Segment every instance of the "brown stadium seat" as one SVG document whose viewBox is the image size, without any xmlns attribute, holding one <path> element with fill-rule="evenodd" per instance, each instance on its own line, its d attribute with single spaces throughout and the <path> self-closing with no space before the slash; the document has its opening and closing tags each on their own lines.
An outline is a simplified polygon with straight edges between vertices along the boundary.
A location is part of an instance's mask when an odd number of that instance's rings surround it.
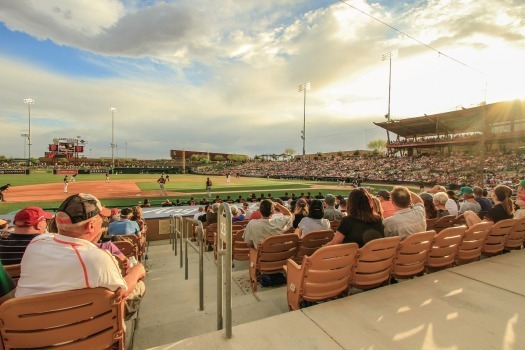
<svg viewBox="0 0 525 350">
<path fill-rule="evenodd" d="M 0 332 L 5 349 L 38 348 L 54 349 L 124 349 L 124 333 L 123 300 L 118 293 L 112 292 L 104 288 L 90 288 L 76 290 L 13 298 L 3 303 L 0 307 Z"/>
<path fill-rule="evenodd" d="M 205 227 L 204 240 L 205 247 L 210 247 L 214 245 L 215 235 L 217 231 L 217 223 L 213 223 Z"/>
<path fill-rule="evenodd" d="M 138 237 L 139 236 L 133 235 L 120 235 L 115 237 L 117 237 L 118 241 L 123 240 L 125 240 L 131 242 L 136 248 L 136 257 L 139 262 L 142 261 L 144 254 L 146 246 L 145 245 L 145 240 Z"/>
<path fill-rule="evenodd" d="M 452 215 L 448 215 L 440 218 L 434 223 L 433 229 L 438 233 L 442 230 L 453 226 L 456 219 L 456 216 Z"/>
<path fill-rule="evenodd" d="M 408 236 L 400 242 L 396 255 L 392 272 L 392 277 L 402 279 L 406 279 L 425 274 L 424 273 L 425 265 L 432 242 L 436 232 L 432 230 L 418 233 L 415 233 Z"/>
<path fill-rule="evenodd" d="M 290 310 L 298 310 L 303 301 L 314 302 L 322 301 L 342 295 L 347 295 L 351 273 L 358 247 L 357 243 L 349 243 L 322 247 L 320 248 L 310 256 L 305 256 L 301 266 L 291 259 L 287 260 L 287 293 L 288 305 Z"/>
<path fill-rule="evenodd" d="M 458 215 L 454 221 L 453 227 L 454 226 L 461 226 L 466 225 L 466 220 L 464 216 L 464 214 L 459 214 L 461 215 Z"/>
<path fill-rule="evenodd" d="M 242 230 L 237 230 L 233 235 L 233 245 L 232 249 L 233 259 L 236 260 L 241 261 L 245 261 L 249 260 L 249 248 L 243 237 L 244 231 L 244 229 L 240 229 Z"/>
<path fill-rule="evenodd" d="M 516 222 L 507 237 L 505 245 L 505 249 L 512 250 L 521 249 L 522 247 L 525 235 L 525 217 L 518 219 L 513 219 L 517 221 Z"/>
<path fill-rule="evenodd" d="M 481 256 L 481 251 L 487 236 L 494 223 L 488 222 L 481 222 L 472 226 L 465 231 L 463 238 L 460 244 L 458 254 L 454 264 L 459 265 L 468 263 L 479 260 Z"/>
<path fill-rule="evenodd" d="M 21 265 L 19 264 L 15 264 L 11 265 L 4 265 L 4 267 L 7 272 L 14 281 L 17 282 L 20 277 L 21 271 Z"/>
<path fill-rule="evenodd" d="M 355 261 L 351 278 L 349 283 L 351 287 L 365 290 L 374 288 L 385 284 L 389 281 L 394 260 L 400 240 L 399 236 L 376 239 L 369 242 L 359 249 Z"/>
<path fill-rule="evenodd" d="M 513 228 L 513 227 L 518 221 L 514 219 L 505 219 L 507 220 L 502 220 L 494 224 L 491 228 L 484 243 L 482 250 L 482 255 L 487 256 L 492 256 L 500 254 L 503 252 L 508 235 Z"/>
<path fill-rule="evenodd" d="M 298 252 L 294 260 L 296 263 L 301 264 L 304 256 L 308 256 L 312 255 L 315 251 L 329 242 L 333 239 L 334 233 L 332 230 L 321 230 L 319 231 L 314 231 L 310 232 L 301 238 L 299 240 Z"/>
<path fill-rule="evenodd" d="M 427 262 L 425 268 L 427 273 L 433 272 L 451 267 L 454 265 L 458 252 L 460 243 L 467 228 L 466 226 L 460 226 L 458 227 L 453 227 L 445 228 L 434 236 L 428 256 Z"/>
<path fill-rule="evenodd" d="M 232 256 L 233 254 L 233 246 L 235 238 L 235 233 L 240 230 L 244 230 L 243 226 L 236 223 L 235 223 L 233 224 L 232 225 Z M 218 244 L 217 246 L 218 238 L 218 234 L 217 230 L 214 234 L 213 243 L 214 259 L 217 260 L 218 252 Z M 223 245 L 223 249 L 227 248 L 226 247 L 226 242 L 224 242 Z"/>
<path fill-rule="evenodd" d="M 134 257 L 137 258 L 137 248 L 134 244 L 129 241 L 117 241 L 112 243 L 128 258 Z"/>
<path fill-rule="evenodd" d="M 252 290 L 255 294 L 257 290 L 257 285 L 260 279 L 260 274 L 271 274 L 283 271 L 287 260 L 294 257 L 297 253 L 299 236 L 293 233 L 291 234 L 282 234 L 269 237 L 262 242 L 258 244 L 256 249 L 250 247 L 249 254 L 250 261 L 249 270 L 249 274 Z"/>
<path fill-rule="evenodd" d="M 438 219 L 436 218 L 432 218 L 434 219 L 426 219 L 426 230 L 429 231 L 434 229 L 435 223 L 436 223 Z"/>
</svg>

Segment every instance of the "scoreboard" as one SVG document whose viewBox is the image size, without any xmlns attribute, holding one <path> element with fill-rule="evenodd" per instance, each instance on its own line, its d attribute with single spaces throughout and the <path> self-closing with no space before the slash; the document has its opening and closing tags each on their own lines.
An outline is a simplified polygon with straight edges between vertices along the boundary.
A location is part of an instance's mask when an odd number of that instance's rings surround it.
<svg viewBox="0 0 525 350">
<path fill-rule="evenodd" d="M 67 138 L 54 138 L 52 144 L 49 144 L 48 151 L 49 152 L 45 152 L 45 158 L 54 158 L 58 156 L 60 157 L 71 158 L 78 157 L 79 154 L 84 152 L 84 145 L 79 145 L 79 140 L 75 139 Z M 82 140 L 80 141 L 82 144 L 86 141 Z"/>
</svg>

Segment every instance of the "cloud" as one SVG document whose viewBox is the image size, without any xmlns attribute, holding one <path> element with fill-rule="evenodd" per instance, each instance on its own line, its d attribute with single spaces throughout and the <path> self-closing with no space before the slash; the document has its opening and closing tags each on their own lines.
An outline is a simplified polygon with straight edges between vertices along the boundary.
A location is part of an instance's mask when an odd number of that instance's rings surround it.
<svg viewBox="0 0 525 350">
<path fill-rule="evenodd" d="M 494 79 L 522 66 L 525 5 L 508 0 L 448 2 L 438 1 L 416 2 L 408 6 L 389 7 L 385 4 L 356 1 L 350 3 L 484 73 L 480 73 L 434 52 L 343 4 L 331 1 L 306 2 L 300 1 L 228 1 L 210 2 L 205 0 L 161 1 L 59 1 L 33 2 L 22 0 L 4 3 L 0 19 L 11 30 L 23 32 L 33 37 L 80 50 L 80 59 L 115 73 L 105 77 L 72 76 L 50 70 L 39 62 L 39 56 L 0 57 L 5 73 L 0 85 L 0 119 L 11 136 L 0 139 L 1 150 L 13 149 L 12 154 L 22 154 L 20 130 L 26 127 L 27 111 L 21 100 L 25 97 L 34 97 L 34 150 L 42 154 L 52 137 L 82 135 L 96 156 L 110 156 L 111 118 L 109 106 L 117 106 L 115 138 L 121 153 L 127 142 L 129 156 L 148 158 L 169 157 L 169 148 L 180 148 L 254 154 L 280 152 L 288 146 L 301 151 L 300 133 L 303 117 L 303 95 L 297 91 L 298 85 L 309 80 L 312 86 L 306 100 L 308 152 L 363 148 L 371 138 L 385 133 L 374 127 L 371 121 L 383 121 L 387 110 L 389 65 L 381 60 L 381 54 L 399 48 L 399 57 L 392 62 L 392 112 L 397 118 L 437 112 L 480 101 L 484 94 L 484 78 L 491 78 L 489 93 L 499 97 L 524 90 L 516 84 L 511 87 L 505 79 Z M 525 79 L 521 69 L 512 74 L 520 82 Z"/>
</svg>

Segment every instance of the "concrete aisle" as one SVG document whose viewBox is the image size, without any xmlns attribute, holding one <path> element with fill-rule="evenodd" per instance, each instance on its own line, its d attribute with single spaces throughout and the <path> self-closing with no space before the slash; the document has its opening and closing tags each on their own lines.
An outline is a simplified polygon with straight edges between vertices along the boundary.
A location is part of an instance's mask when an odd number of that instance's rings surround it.
<svg viewBox="0 0 525 350">
<path fill-rule="evenodd" d="M 199 303 L 198 254 L 188 246 L 188 253 L 189 271 L 188 280 L 184 280 L 184 268 L 180 268 L 180 255 L 175 256 L 167 240 L 154 242 L 150 245 L 148 255 L 146 284 L 147 292 L 141 304 L 133 341 L 133 349 L 140 350 L 153 348 L 157 346 L 176 342 L 190 337 L 215 331 L 217 327 L 216 300 L 216 266 L 214 261 L 213 252 L 206 252 L 204 258 L 204 311 L 198 311 Z M 255 295 L 247 288 L 248 266 L 247 262 L 236 262 L 232 284 L 233 326 L 277 315 L 288 311 L 287 307 L 285 287 L 275 288 L 262 288 L 260 292 Z"/>
<path fill-rule="evenodd" d="M 345 298 L 243 325 L 233 327 L 233 339 L 225 340 L 223 332 L 217 331 L 155 348 L 158 349 L 363 349 L 525 349 L 524 319 L 525 315 L 525 251 L 516 251 L 511 253 L 428 275 L 401 283 L 358 294 Z"/>
</svg>

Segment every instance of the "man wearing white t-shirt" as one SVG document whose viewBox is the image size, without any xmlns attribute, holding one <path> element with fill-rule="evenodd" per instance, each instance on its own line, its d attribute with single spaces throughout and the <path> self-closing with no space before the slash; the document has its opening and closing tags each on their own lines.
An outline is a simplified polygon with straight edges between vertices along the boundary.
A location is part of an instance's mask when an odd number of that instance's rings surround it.
<svg viewBox="0 0 525 350">
<path fill-rule="evenodd" d="M 138 263 L 129 269 L 126 276 L 122 277 L 118 263 L 114 257 L 107 251 L 101 249 L 90 241 L 100 234 L 103 218 L 111 215 L 111 211 L 102 206 L 97 198 L 91 195 L 81 193 L 69 197 L 61 204 L 55 218 L 58 229 L 58 233 L 53 236 L 47 235 L 41 235 L 35 238 L 28 246 L 21 262 L 21 275 L 16 292 L 15 297 L 87 288 L 103 287 L 113 291 L 120 289 L 123 297 L 128 297 L 126 303 L 128 316 L 136 311 L 145 287 L 141 281 L 145 276 L 145 270 L 142 264 Z"/>
</svg>

